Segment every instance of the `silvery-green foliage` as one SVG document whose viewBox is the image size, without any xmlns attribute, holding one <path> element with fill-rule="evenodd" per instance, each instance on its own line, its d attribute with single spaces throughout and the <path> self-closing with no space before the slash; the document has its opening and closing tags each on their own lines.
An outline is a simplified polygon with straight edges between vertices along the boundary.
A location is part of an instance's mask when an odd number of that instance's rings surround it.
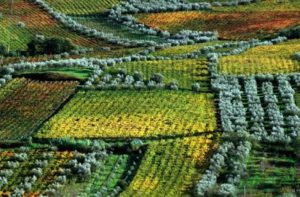
<svg viewBox="0 0 300 197">
<path fill-rule="evenodd" d="M 221 184 L 219 192 L 220 197 L 221 196 L 228 197 L 230 196 L 234 196 L 236 192 L 236 189 L 234 185 L 232 184 L 224 183 L 226 184 Z"/>
</svg>

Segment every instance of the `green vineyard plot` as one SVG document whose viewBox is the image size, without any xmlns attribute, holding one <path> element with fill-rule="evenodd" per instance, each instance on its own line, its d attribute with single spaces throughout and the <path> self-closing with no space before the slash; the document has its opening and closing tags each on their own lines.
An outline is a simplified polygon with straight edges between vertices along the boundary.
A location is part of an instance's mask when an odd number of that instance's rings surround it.
<svg viewBox="0 0 300 197">
<path fill-rule="evenodd" d="M 25 49 L 28 42 L 36 35 L 42 35 L 46 37 L 61 37 L 70 39 L 73 43 L 80 46 L 89 48 L 98 47 L 98 48 L 110 46 L 110 45 L 100 40 L 92 39 L 79 35 L 69 30 L 54 19 L 46 12 L 41 9 L 36 5 L 32 2 L 25 0 L 15 0 L 13 9 L 15 14 L 13 15 L 9 14 L 10 8 L 8 7 L 2 7 L 4 17 L 0 21 L 0 28 L 5 29 L 5 31 L 1 31 L 0 35 L 3 34 L 3 38 L 0 43 L 2 43 L 9 47 L 13 50 L 16 49 Z"/>
<path fill-rule="evenodd" d="M 104 1 L 92 0 L 88 1 L 82 0 L 47 0 L 47 4 L 48 3 L 56 9 L 63 13 L 73 15 L 88 15 L 97 14 L 105 11 L 120 2 L 120 0 L 102 0 Z"/>
<path fill-rule="evenodd" d="M 136 171 L 139 161 L 143 155 L 143 151 L 130 153 L 116 154 L 112 152 L 108 153 L 106 151 L 96 150 L 83 151 L 79 149 L 66 150 L 47 144 L 32 144 L 31 146 L 16 148 L 5 148 L 0 153 L 0 172 L 1 176 L 0 191 L 0 196 L 11 195 L 18 195 L 21 193 L 26 196 L 36 196 L 40 195 L 53 196 L 70 196 L 74 195 L 87 196 L 94 194 L 105 195 L 112 193 L 118 194 L 124 189 Z"/>
<path fill-rule="evenodd" d="M 242 182 L 240 188 L 241 195 L 244 193 L 258 196 L 263 195 L 279 195 L 283 193 L 288 193 L 299 189 L 300 185 L 299 162 L 299 158 L 295 155 L 299 152 L 292 146 L 284 147 L 280 147 L 275 145 L 271 146 L 270 145 L 264 146 L 255 148 L 249 158 L 247 164 L 247 174 L 246 178 Z"/>
<path fill-rule="evenodd" d="M 125 25 L 120 24 L 104 16 L 100 16 L 96 15 L 97 16 L 72 16 L 73 19 L 81 24 L 85 25 L 88 27 L 101 31 L 109 33 L 111 33 L 122 38 L 126 38 L 138 40 L 152 40 L 160 42 L 164 42 L 162 41 L 164 40 L 156 36 L 145 35 L 137 30 L 133 30 Z"/>
<path fill-rule="evenodd" d="M 106 74 L 114 74 L 119 70 L 123 70 L 132 75 L 136 72 L 139 72 L 146 80 L 150 80 L 153 75 L 158 73 L 163 76 L 163 82 L 167 84 L 175 80 L 178 84 L 178 87 L 184 89 L 190 89 L 193 83 L 200 83 L 204 90 L 208 91 L 208 85 L 209 79 L 207 62 L 204 57 L 197 59 L 173 60 L 149 61 L 145 61 L 125 63 L 119 64 L 112 68 L 108 68 L 99 80 L 103 80 Z M 95 85 L 97 85 L 97 81 L 96 79 Z"/>
</svg>

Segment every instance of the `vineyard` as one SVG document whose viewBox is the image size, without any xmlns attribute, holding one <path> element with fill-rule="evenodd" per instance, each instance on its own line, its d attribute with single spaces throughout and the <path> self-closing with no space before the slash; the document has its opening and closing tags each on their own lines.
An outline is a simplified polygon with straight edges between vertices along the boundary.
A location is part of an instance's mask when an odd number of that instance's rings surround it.
<svg viewBox="0 0 300 197">
<path fill-rule="evenodd" d="M 65 136 L 79 138 L 117 138 L 148 137 L 178 136 L 193 135 L 203 132 L 212 132 L 216 130 L 216 126 L 215 109 L 213 101 L 213 96 L 210 94 L 203 94 L 199 95 L 187 92 L 175 92 L 149 91 L 136 92 L 132 91 L 116 92 L 100 92 L 92 91 L 90 92 L 78 92 L 75 97 L 65 106 L 59 114 L 55 116 L 48 122 L 44 126 L 37 134 L 38 137 L 49 138 L 59 138 Z"/>
<path fill-rule="evenodd" d="M 164 13 L 142 14 L 137 17 L 141 22 L 152 27 L 170 31 L 170 32 L 175 33 L 187 28 L 196 31 L 204 29 L 211 31 L 218 31 L 221 39 L 248 39 L 257 36 L 260 38 L 279 30 L 299 23 L 298 19 L 300 16 L 299 12 L 280 12 L 266 11 L 256 12 L 212 13 L 204 13 L 191 11 L 189 12 L 178 12 Z M 270 21 L 271 17 L 275 21 Z"/>
<path fill-rule="evenodd" d="M 61 0 L 47 0 L 46 2 L 48 3 L 54 8 L 58 10 L 63 13 L 73 15 L 88 15 L 100 13 L 105 11 L 110 8 L 114 5 L 118 4 L 121 0 L 107 0 L 101 1 L 93 0 L 89 1 L 79 0 L 73 0 L 69 1 Z"/>
<path fill-rule="evenodd" d="M 261 192 L 263 187 L 268 195 L 275 193 L 279 194 L 283 192 L 290 192 L 299 189 L 299 161 L 297 160 L 298 156 L 298 146 L 294 145 L 285 147 L 275 146 L 263 146 L 255 148 L 249 159 L 247 163 L 249 173 L 247 179 L 243 180 L 240 189 L 241 193 L 247 192 L 248 193 L 252 193 L 258 195 L 267 195 Z M 292 154 L 295 158 L 290 158 Z"/>
<path fill-rule="evenodd" d="M 42 123 L 57 110 L 64 101 L 74 92 L 74 88 L 77 84 L 77 82 L 39 82 L 21 79 L 16 79 L 10 86 L 0 90 L 1 100 L 1 120 L 0 139 L 3 140 L 17 140 L 28 136 L 36 130 L 40 125 Z"/>
<path fill-rule="evenodd" d="M 57 37 L 62 37 L 70 39 L 73 43 L 81 47 L 90 48 L 99 47 L 114 47 L 100 40 L 92 39 L 79 35 L 71 31 L 64 27 L 58 22 L 51 17 L 48 13 L 42 10 L 35 4 L 31 1 L 23 0 L 16 0 L 14 3 L 14 15 L 10 15 L 8 5 L 5 4 L 1 6 L 1 12 L 3 16 L 0 21 L 1 33 L 0 33 L 2 42 L 12 50 L 18 49 L 22 50 L 26 47 L 26 43 L 30 41 L 31 37 L 38 35 Z"/>
<path fill-rule="evenodd" d="M 134 78 L 139 72 L 139 77 L 145 84 L 149 81 L 157 81 L 166 84 L 169 84 L 175 81 L 179 89 L 191 89 L 191 85 L 195 83 L 199 83 L 204 91 L 208 91 L 209 81 L 208 67 L 206 59 L 201 58 L 197 59 L 173 60 L 147 61 L 143 61 L 131 63 L 126 63 L 118 64 L 113 67 L 106 69 L 93 83 L 97 88 L 104 83 L 108 84 L 112 83 L 119 78 L 120 75 L 125 78 L 125 84 L 130 76 Z M 160 74 L 162 79 L 159 81 L 155 78 L 155 74 Z"/>
<path fill-rule="evenodd" d="M 299 72 L 300 63 L 294 58 L 294 54 L 300 50 L 300 44 L 299 40 L 291 40 L 291 41 L 273 46 L 259 46 L 249 50 L 244 53 L 232 56 L 222 57 L 220 60 L 220 64 L 219 68 L 221 72 L 225 74 L 238 75 L 243 75 L 266 74 L 274 74 L 281 73 L 279 74 L 291 73 L 295 73 Z"/>
<path fill-rule="evenodd" d="M 11 197 L 157 197 L 299 197 L 300 180 L 300 1 L 295 0 L 0 0 L 0 196 Z"/>
<path fill-rule="evenodd" d="M 45 144 L 33 144 L 29 146 L 11 149 L 3 149 L 0 156 L 1 176 L 1 182 L 0 187 L 2 191 L 1 195 L 18 195 L 22 194 L 26 196 L 33 196 L 44 195 L 48 196 L 59 195 L 69 195 L 75 192 L 75 194 L 94 194 L 96 193 L 105 195 L 105 192 L 118 194 L 120 191 L 119 180 L 129 180 L 127 165 L 134 167 L 135 165 L 129 160 L 140 158 L 140 153 L 117 154 L 99 149 L 99 142 L 95 141 L 92 145 L 86 146 L 87 150 L 73 149 L 75 150 L 66 150 L 62 147 L 57 147 Z M 77 190 L 71 189 L 74 185 Z"/>
</svg>

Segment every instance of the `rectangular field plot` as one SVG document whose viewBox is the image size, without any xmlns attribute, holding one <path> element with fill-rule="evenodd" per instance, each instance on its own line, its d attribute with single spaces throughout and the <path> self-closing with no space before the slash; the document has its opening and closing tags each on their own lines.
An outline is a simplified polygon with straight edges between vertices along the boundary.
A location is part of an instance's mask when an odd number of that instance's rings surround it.
<svg viewBox="0 0 300 197">
<path fill-rule="evenodd" d="M 15 79 L 3 88 L 0 89 L 0 136 L 0 140 L 18 140 L 24 137 L 28 137 L 37 127 L 59 108 L 59 107 L 74 91 L 75 86 L 79 83 L 75 82 L 43 82 L 21 79 Z"/>
<path fill-rule="evenodd" d="M 217 147 L 216 139 L 212 135 L 204 136 L 190 137 L 156 141 L 149 142 L 149 145 L 144 157 L 134 178 L 127 189 L 120 195 L 123 197 L 128 197 L 135 196 L 139 197 L 150 196 L 166 196 L 168 197 L 191 196 L 193 187 L 196 181 L 200 179 L 201 175 L 205 170 L 212 154 Z"/>
<path fill-rule="evenodd" d="M 108 47 L 115 48 L 114 46 L 102 40 L 89 38 L 75 33 L 65 27 L 45 11 L 31 1 L 21 0 L 14 0 L 13 5 L 13 14 L 10 14 L 10 8 L 9 3 L 2 3 L 0 8 L 3 16 L 0 21 L 0 34 L 1 42 L 4 46 L 13 50 L 27 50 L 27 45 L 35 35 L 43 35 L 47 38 L 48 37 L 60 37 L 69 39 L 73 44 L 84 47 L 89 48 L 96 47 L 94 48 Z M 60 0 L 56 0 L 53 4 L 63 2 Z M 77 6 L 70 9 L 75 9 L 80 10 Z M 20 27 L 19 23 L 24 24 L 24 27 Z M 98 3 L 103 4 L 103 2 L 101 1 Z M 81 3 L 84 1 L 80 1 Z"/>
<path fill-rule="evenodd" d="M 76 95 L 60 112 L 44 125 L 37 135 L 37 137 L 44 138 L 57 138 L 64 137 L 87 138 L 119 138 L 142 137 L 178 136 L 192 135 L 203 132 L 210 132 L 216 130 L 216 122 L 214 100 L 212 94 L 197 94 L 187 91 L 128 91 L 79 91 Z"/>
<path fill-rule="evenodd" d="M 191 45 L 175 46 L 158 50 L 152 53 L 151 54 L 151 55 L 158 56 L 172 57 L 173 56 L 186 54 L 194 52 L 203 48 L 207 46 L 212 46 L 225 43 L 225 41 L 221 41 L 217 40 L 218 41 L 213 41 L 201 43 L 193 44 Z M 220 49 L 219 49 L 215 51 L 218 51 L 219 53 Z"/>
<path fill-rule="evenodd" d="M 90 1 L 82 0 L 66 0 L 68 1 L 62 0 L 46 0 L 47 3 L 59 11 L 65 14 L 76 15 L 87 15 L 98 14 L 101 12 L 103 12 L 112 7 L 120 2 L 120 0 L 100 0 L 102 1 L 96 0 L 88 0 Z"/>
<path fill-rule="evenodd" d="M 300 186 L 300 176 L 299 169 L 300 171 L 299 154 L 299 147 L 276 145 L 263 145 L 260 147 L 256 147 L 252 152 L 247 162 L 247 177 L 242 180 L 240 186 L 240 190 L 239 192 L 241 196 L 285 196 L 286 193 L 290 193 L 293 197 L 294 192 L 299 190 Z"/>
<path fill-rule="evenodd" d="M 0 196 L 48 196 L 92 196 L 96 194 L 99 196 L 107 196 L 113 194 L 118 195 L 129 183 L 136 172 L 139 163 L 145 151 L 117 154 L 111 152 L 107 153 L 106 150 L 87 150 L 83 151 L 79 149 L 73 148 L 67 150 L 57 147 L 53 149 L 53 144 L 49 145 L 34 144 L 34 147 L 20 147 L 12 149 L 5 148 L 0 150 Z"/>
<path fill-rule="evenodd" d="M 186 11 L 167 12 L 159 13 L 147 13 L 137 14 L 138 21 L 151 27 L 163 30 L 166 30 L 172 33 L 177 33 L 185 29 L 197 31 L 216 31 L 219 33 L 219 37 L 223 39 L 229 39 L 234 40 L 238 39 L 245 40 L 252 38 L 263 38 L 267 35 L 277 32 L 282 29 L 299 24 L 299 20 L 300 15 L 299 11 L 281 11 L 277 12 L 272 10 L 264 11 L 249 11 L 239 12 L 235 9 L 228 12 L 218 12 L 217 10 L 212 12 Z"/>
<path fill-rule="evenodd" d="M 300 72 L 300 62 L 293 58 L 294 54 L 300 50 L 300 40 L 292 40 L 277 45 L 269 46 L 261 46 L 253 48 L 239 55 L 227 56 L 220 59 L 219 69 L 221 73 L 231 75 L 243 75 L 266 74 L 291 73 Z"/>
<path fill-rule="evenodd" d="M 198 59 L 171 60 L 160 60 L 148 61 L 130 62 L 118 64 L 114 67 L 109 68 L 104 75 L 101 76 L 98 80 L 103 81 L 107 74 L 111 75 L 115 75 L 119 70 L 125 70 L 129 75 L 133 75 L 135 72 L 139 72 L 145 80 L 150 80 L 153 75 L 157 73 L 161 74 L 163 77 L 163 83 L 167 84 L 175 80 L 178 83 L 178 87 L 184 89 L 191 89 L 191 84 L 198 82 L 202 88 L 207 91 L 209 84 L 209 78 L 208 67 L 207 62 L 205 58 L 200 58 Z M 95 85 L 98 85 L 96 80 Z"/>
</svg>

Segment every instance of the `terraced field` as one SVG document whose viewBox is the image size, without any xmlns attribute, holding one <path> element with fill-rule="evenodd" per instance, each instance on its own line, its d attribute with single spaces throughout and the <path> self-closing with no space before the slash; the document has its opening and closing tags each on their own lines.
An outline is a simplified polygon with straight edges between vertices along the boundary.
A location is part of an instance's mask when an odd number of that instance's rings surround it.
<svg viewBox="0 0 300 197">
<path fill-rule="evenodd" d="M 224 13 L 220 14 L 219 12 L 213 13 L 190 11 L 188 12 L 179 12 L 146 14 L 142 14 L 138 16 L 139 21 L 152 27 L 169 31 L 173 33 L 176 33 L 186 28 L 197 31 L 205 30 L 206 31 L 218 31 L 221 38 L 224 39 L 246 39 L 253 38 L 256 36 L 263 37 L 264 35 L 276 32 L 281 29 L 294 25 L 299 24 L 298 18 L 300 17 L 300 11 L 288 12 L 276 12 L 272 11 L 250 12 L 242 12 Z"/>
<path fill-rule="evenodd" d="M 0 196 L 7 197 L 101 197 L 145 197 L 272 197 L 299 196 L 300 180 L 300 24 L 300 1 L 296 0 L 141 0 L 0 0 Z"/>
<path fill-rule="evenodd" d="M 26 45 L 30 40 L 30 39 L 36 35 L 43 35 L 47 37 L 62 37 L 70 39 L 73 43 L 79 46 L 88 48 L 101 47 L 114 47 L 107 43 L 97 39 L 92 39 L 79 35 L 65 27 L 57 21 L 52 18 L 48 13 L 42 10 L 36 5 L 33 2 L 25 0 L 14 0 L 13 7 L 12 9 L 14 14 L 10 15 L 10 8 L 6 3 L 0 7 L 1 13 L 3 13 L 3 19 L 0 20 L 0 28 L 4 31 L 1 31 L 1 38 L 3 44 L 12 50 L 20 49 L 21 50 L 26 49 Z"/>
<path fill-rule="evenodd" d="M 117 138 L 148 137 L 179 136 L 192 135 L 203 132 L 213 132 L 216 128 L 215 111 L 212 94 L 203 94 L 199 95 L 186 92 L 175 92 L 149 91 L 137 92 L 133 91 L 113 92 L 109 91 L 105 92 L 90 92 L 78 92 L 74 99 L 63 109 L 61 113 L 51 119 L 42 129 L 37 135 L 38 137 L 49 138 L 59 138 L 65 136 L 79 138 Z"/>
<path fill-rule="evenodd" d="M 77 84 L 77 82 L 39 82 L 20 79 L 12 82 L 14 84 L 4 89 L 2 94 L 2 88 L 0 94 L 3 95 L 1 103 L 1 120 L 0 140 L 17 140 L 28 136 L 36 130 L 40 125 L 44 121 L 56 111 L 64 101 L 66 101 L 70 95 L 74 92 L 74 88 Z"/>
<path fill-rule="evenodd" d="M 47 4 L 48 3 L 54 8 L 58 10 L 63 13 L 73 15 L 88 15 L 97 14 L 105 11 L 115 5 L 119 3 L 121 0 L 105 0 L 101 1 L 95 0 L 86 1 L 82 0 L 66 0 L 68 1 L 62 0 L 47 0 Z"/>
<path fill-rule="evenodd" d="M 209 76 L 208 72 L 207 61 L 203 58 L 198 59 L 173 60 L 149 61 L 143 61 L 131 63 L 126 63 L 118 64 L 115 66 L 107 69 L 99 79 L 96 79 L 94 83 L 96 85 L 101 81 L 108 75 L 112 75 L 113 76 L 120 71 L 125 71 L 128 75 L 132 75 L 137 72 L 140 73 L 145 80 L 150 80 L 153 75 L 157 73 L 161 74 L 163 76 L 163 80 L 166 84 L 175 81 L 178 83 L 178 87 L 184 89 L 190 89 L 193 83 L 200 83 L 204 90 L 208 91 L 209 81 Z"/>
<path fill-rule="evenodd" d="M 294 54 L 298 51 L 300 51 L 300 44 L 299 40 L 291 40 L 291 41 L 273 46 L 261 46 L 251 49 L 244 53 L 234 56 L 230 56 L 224 57 L 220 59 L 220 64 L 219 68 L 220 72 L 225 74 L 238 75 L 249 75 L 260 74 L 295 73 L 299 72 L 300 62 L 294 58 Z"/>
</svg>

